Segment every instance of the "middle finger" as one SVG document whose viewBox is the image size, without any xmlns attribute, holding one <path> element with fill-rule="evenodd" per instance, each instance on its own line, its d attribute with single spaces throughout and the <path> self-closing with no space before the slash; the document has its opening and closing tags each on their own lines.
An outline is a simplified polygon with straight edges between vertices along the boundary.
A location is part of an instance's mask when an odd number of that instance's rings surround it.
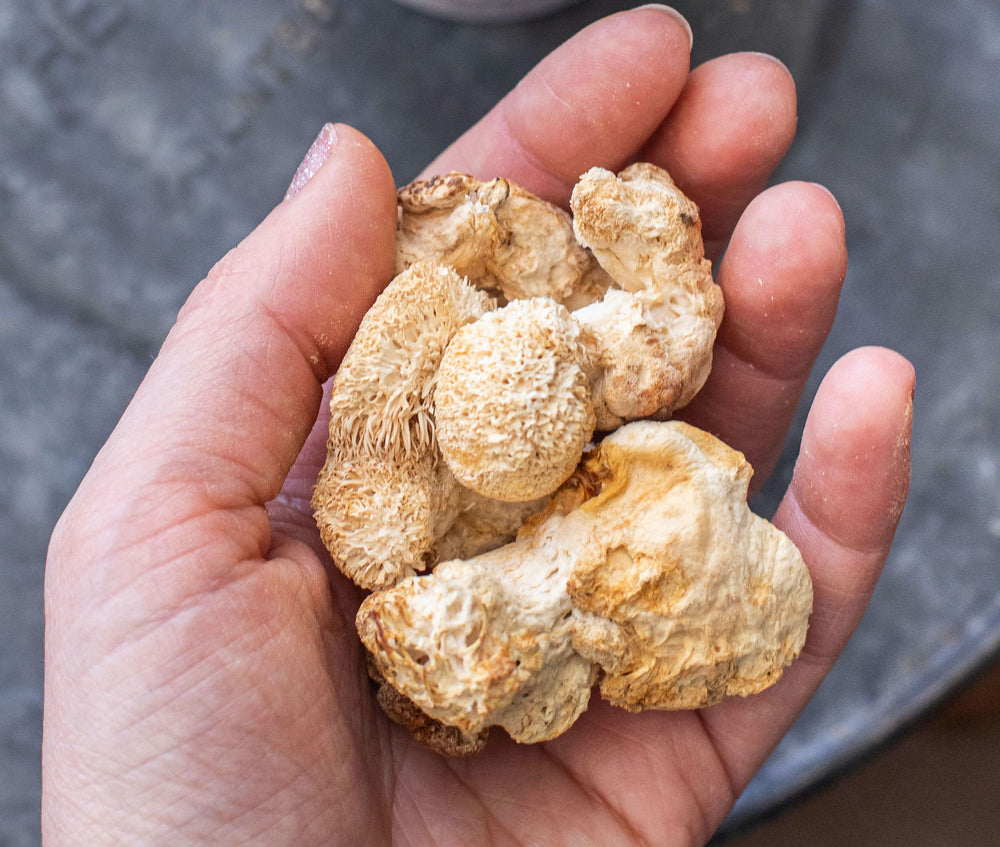
<svg viewBox="0 0 1000 847">
<path fill-rule="evenodd" d="M 755 470 L 754 484 L 762 483 L 773 468 L 810 371 L 834 319 L 847 265 L 844 222 L 839 205 L 825 187 L 800 182 L 777 185 L 756 197 L 740 219 L 717 273 L 727 306 L 715 345 L 713 366 L 704 388 L 678 416 L 715 434 L 744 453 Z"/>
</svg>

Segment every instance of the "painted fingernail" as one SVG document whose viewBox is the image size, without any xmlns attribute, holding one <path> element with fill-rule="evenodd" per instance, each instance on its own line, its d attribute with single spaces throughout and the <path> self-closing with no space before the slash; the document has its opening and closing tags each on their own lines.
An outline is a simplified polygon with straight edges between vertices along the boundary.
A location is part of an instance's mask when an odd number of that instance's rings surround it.
<svg viewBox="0 0 1000 847">
<path fill-rule="evenodd" d="M 310 147 L 295 173 L 285 195 L 286 200 L 296 196 L 330 157 L 337 144 L 337 136 L 335 124 L 326 123 Z"/>
<path fill-rule="evenodd" d="M 652 3 L 638 6 L 635 10 L 651 9 L 664 12 L 672 16 L 682 24 L 688 34 L 689 46 L 693 46 L 693 31 L 687 19 L 678 11 L 672 7 L 664 4 Z"/>
</svg>

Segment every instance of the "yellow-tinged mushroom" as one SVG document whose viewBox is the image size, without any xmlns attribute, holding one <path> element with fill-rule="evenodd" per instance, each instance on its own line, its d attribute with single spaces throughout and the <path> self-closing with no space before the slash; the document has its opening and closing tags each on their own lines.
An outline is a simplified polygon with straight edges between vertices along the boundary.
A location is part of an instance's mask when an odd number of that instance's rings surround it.
<svg viewBox="0 0 1000 847">
<path fill-rule="evenodd" d="M 322 540 L 339 568 L 357 584 L 366 588 L 385 587 L 436 562 L 439 550 L 448 555 L 471 555 L 509 540 L 536 504 L 500 506 L 460 486 L 439 458 L 433 415 L 433 395 L 441 357 L 458 329 L 496 306 L 489 296 L 468 284 L 451 268 L 423 261 L 396 277 L 367 313 L 336 375 L 332 393 L 327 457 L 313 492 L 312 504 Z"/>
<path fill-rule="evenodd" d="M 603 440 L 540 514 L 530 520 L 513 543 L 474 558 L 440 563 L 430 575 L 409 578 L 394 588 L 368 596 L 357 616 L 358 631 L 384 681 L 429 717 L 453 729 L 471 747 L 489 726 L 502 726 L 516 741 L 535 742 L 555 737 L 567 729 L 587 706 L 593 682 L 599 679 L 602 697 L 625 709 L 685 709 L 711 705 L 730 695 L 750 695 L 772 684 L 803 647 L 812 600 L 811 580 L 801 556 L 787 536 L 750 510 L 745 496 L 752 471 L 742 455 L 708 434 L 680 422 L 628 424 Z"/>
<path fill-rule="evenodd" d="M 525 501 L 549 495 L 571 475 L 593 433 L 595 421 L 588 374 L 591 357 L 585 331 L 566 308 L 546 297 L 514 301 L 457 331 L 442 359 L 435 396 L 435 415 L 439 444 L 446 463 L 462 484 L 486 496 L 506 501 Z"/>
<path fill-rule="evenodd" d="M 722 292 L 712 279 L 710 262 L 705 258 L 698 207 L 678 189 L 666 171 L 646 163 L 636 163 L 617 175 L 597 167 L 586 172 L 575 186 L 571 202 L 575 232 L 580 243 L 588 247 L 617 284 L 600 301 L 575 311 L 573 316 L 584 325 L 598 342 L 593 393 L 598 429 L 609 430 L 633 419 L 668 419 L 676 409 L 686 406 L 702 387 L 711 368 L 713 343 L 724 312 Z"/>
</svg>

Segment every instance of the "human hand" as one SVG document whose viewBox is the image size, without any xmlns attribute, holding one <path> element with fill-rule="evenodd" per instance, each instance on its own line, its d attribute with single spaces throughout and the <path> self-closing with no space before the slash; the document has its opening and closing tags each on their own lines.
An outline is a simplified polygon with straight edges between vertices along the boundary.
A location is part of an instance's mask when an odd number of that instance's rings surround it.
<svg viewBox="0 0 1000 847">
<path fill-rule="evenodd" d="M 889 350 L 865 349 L 848 354 L 825 377 L 809 415 L 794 478 L 774 520 L 799 546 L 813 575 L 816 602 L 804 653 L 766 693 L 695 712 L 621 713 L 595 699 L 570 732 L 549 743 L 520 747 L 497 734 L 483 754 L 467 761 L 442 758 L 417 745 L 374 704 L 352 618 L 360 595 L 329 563 L 311 519 L 308 496 L 325 448 L 321 397 L 365 310 L 392 275 L 396 188 L 384 160 L 361 135 L 341 125 L 325 135 L 328 159 L 239 246 L 217 265 L 185 306 L 146 379 L 58 525 L 51 543 L 46 580 L 46 706 L 43 751 L 43 832 L 48 843 L 471 844 L 699 844 L 708 839 L 752 776 L 811 696 L 856 626 L 883 564 L 907 491 L 913 375 L 910 365 Z M 828 191 L 799 182 L 762 190 L 795 133 L 794 89 L 786 70 L 765 56 L 725 56 L 688 73 L 688 34 L 676 18 L 651 8 L 618 14 L 591 26 L 550 56 L 500 105 L 428 168 L 507 176 L 548 199 L 565 204 L 576 176 L 593 164 L 616 170 L 634 158 L 662 164 L 701 207 L 706 237 L 716 255 L 728 244 L 717 273 L 728 303 L 709 382 L 683 416 L 745 452 L 761 481 L 773 467 L 807 375 L 831 324 L 846 266 L 843 217 Z"/>
</svg>

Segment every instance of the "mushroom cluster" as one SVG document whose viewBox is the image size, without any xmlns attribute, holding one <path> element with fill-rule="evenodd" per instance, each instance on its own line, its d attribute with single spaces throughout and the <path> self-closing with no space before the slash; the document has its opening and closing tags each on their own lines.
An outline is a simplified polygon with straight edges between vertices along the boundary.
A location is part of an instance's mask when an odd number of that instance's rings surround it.
<svg viewBox="0 0 1000 847">
<path fill-rule="evenodd" d="M 698 209 L 660 168 L 640 162 L 617 174 L 595 167 L 582 176 L 571 196 L 572 215 L 502 178 L 485 183 L 455 172 L 400 189 L 396 276 L 367 313 L 333 383 L 327 459 L 314 490 L 313 505 L 321 536 L 339 570 L 371 592 L 356 619 L 383 710 L 426 744 L 457 756 L 480 750 L 490 726 L 500 726 L 521 743 L 545 740 L 564 732 L 586 707 L 595 682 L 605 699 L 628 710 L 698 708 L 733 694 L 749 695 L 772 683 L 801 650 L 813 598 L 808 572 L 794 544 L 746 505 L 750 468 L 743 456 L 708 434 L 670 418 L 703 387 L 724 302 L 704 253 Z"/>
</svg>

